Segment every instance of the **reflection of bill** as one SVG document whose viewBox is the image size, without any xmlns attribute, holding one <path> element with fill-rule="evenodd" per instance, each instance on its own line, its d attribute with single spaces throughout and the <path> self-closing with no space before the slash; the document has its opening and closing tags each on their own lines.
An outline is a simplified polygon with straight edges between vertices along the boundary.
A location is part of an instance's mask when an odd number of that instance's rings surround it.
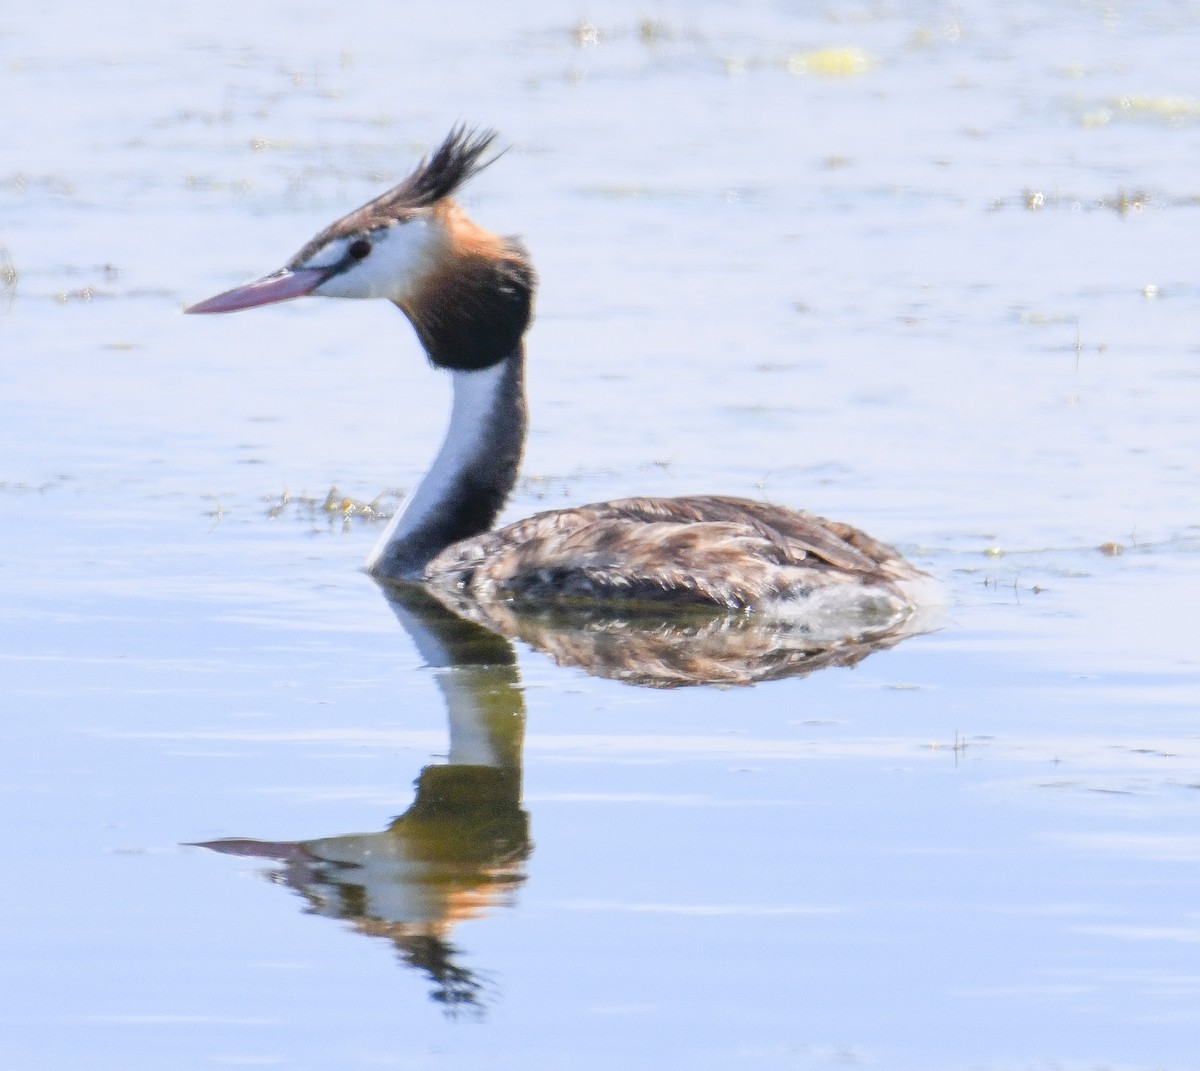
<svg viewBox="0 0 1200 1071">
<path fill-rule="evenodd" d="M 448 762 L 423 769 L 412 806 L 382 831 L 289 842 L 225 839 L 200 845 L 223 853 L 275 860 L 280 864 L 269 876 L 299 892 L 312 912 L 348 921 L 357 932 L 390 939 L 406 963 L 423 971 L 433 982 L 432 998 L 452 1012 L 480 1009 L 482 984 L 476 973 L 459 965 L 449 935 L 457 923 L 511 901 L 532 850 L 528 816 L 521 805 L 525 707 L 512 640 L 518 638 L 562 664 L 637 684 L 660 687 L 694 684 L 743 684 L 804 674 L 828 666 L 848 666 L 916 631 L 911 617 L 898 626 L 865 631 L 856 638 L 825 639 L 810 630 L 744 614 L 684 612 L 668 616 L 660 609 L 648 615 L 580 608 L 521 614 L 509 603 L 486 605 L 432 594 L 420 585 L 388 586 L 386 594 L 397 616 L 435 675 L 446 702 L 450 741 Z"/>
</svg>

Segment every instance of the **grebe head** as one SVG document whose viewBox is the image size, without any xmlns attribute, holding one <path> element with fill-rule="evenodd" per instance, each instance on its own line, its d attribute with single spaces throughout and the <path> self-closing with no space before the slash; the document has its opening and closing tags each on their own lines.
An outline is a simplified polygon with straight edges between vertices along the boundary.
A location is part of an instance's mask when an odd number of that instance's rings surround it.
<svg viewBox="0 0 1200 1071">
<path fill-rule="evenodd" d="M 432 362 L 442 367 L 467 371 L 487 367 L 514 353 L 531 319 L 536 275 L 520 242 L 498 236 L 474 224 L 450 197 L 496 158 L 482 160 L 496 133 L 459 127 L 400 184 L 330 225 L 314 237 L 279 271 L 186 308 L 187 313 L 225 313 L 308 295 L 349 298 L 388 298 L 410 318 Z"/>
</svg>

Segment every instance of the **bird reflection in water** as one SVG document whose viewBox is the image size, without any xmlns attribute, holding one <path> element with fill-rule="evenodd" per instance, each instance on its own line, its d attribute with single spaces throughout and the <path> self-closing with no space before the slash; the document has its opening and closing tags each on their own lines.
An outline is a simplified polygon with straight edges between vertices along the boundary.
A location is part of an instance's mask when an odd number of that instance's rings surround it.
<svg viewBox="0 0 1200 1071">
<path fill-rule="evenodd" d="M 524 879 L 524 863 L 531 851 L 528 814 L 521 806 L 522 753 L 525 713 L 514 649 L 505 639 L 454 615 L 414 588 L 392 604 L 423 657 L 434 670 L 449 713 L 450 741 L 447 763 L 425 767 L 417 779 L 414 803 L 381 832 L 336 836 L 293 842 L 223 839 L 197 845 L 227 854 L 275 860 L 282 865 L 268 876 L 300 893 L 311 913 L 343 919 L 357 932 L 391 941 L 403 962 L 425 973 L 434 984 L 430 996 L 452 1015 L 481 1010 L 484 985 L 479 973 L 462 966 L 449 936 L 455 925 L 511 901 L 515 889 Z"/>
<path fill-rule="evenodd" d="M 382 831 L 290 842 L 226 839 L 198 844 L 221 853 L 277 861 L 268 878 L 300 893 L 312 913 L 343 919 L 357 932 L 391 941 L 404 963 L 423 972 L 432 982 L 431 998 L 452 1015 L 482 1013 L 485 984 L 481 973 L 463 966 L 449 936 L 458 923 L 512 902 L 532 849 L 528 815 L 522 806 L 522 754 L 526 710 L 512 640 L 518 639 L 561 664 L 640 686 L 671 687 L 700 684 L 743 685 L 805 674 L 830 666 L 850 666 L 920 630 L 914 618 L 872 630 L 866 623 L 857 637 L 822 638 L 811 630 L 732 612 L 667 616 L 662 609 L 640 613 L 626 604 L 617 612 L 585 606 L 524 612 L 510 603 L 487 605 L 454 599 L 416 584 L 387 585 L 383 589 L 403 628 L 434 672 L 448 711 L 450 744 L 447 763 L 425 767 L 417 779 L 414 803 Z"/>
</svg>

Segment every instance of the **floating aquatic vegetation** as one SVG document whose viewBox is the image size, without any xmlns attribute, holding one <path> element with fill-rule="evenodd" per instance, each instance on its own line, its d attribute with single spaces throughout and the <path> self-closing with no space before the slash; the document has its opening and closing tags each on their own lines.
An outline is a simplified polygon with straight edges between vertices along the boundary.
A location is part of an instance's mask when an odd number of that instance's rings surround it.
<svg viewBox="0 0 1200 1071">
<path fill-rule="evenodd" d="M 14 262 L 6 247 L 0 246 L 0 313 L 7 313 L 15 300 L 18 273 Z"/>
<path fill-rule="evenodd" d="M 365 501 L 342 494 L 337 487 L 331 487 L 327 494 L 322 498 L 285 491 L 268 499 L 267 515 L 273 519 L 290 514 L 306 521 L 314 521 L 323 517 L 331 521 L 340 519 L 348 524 L 353 518 L 368 523 L 388 520 L 394 512 L 400 496 L 394 492 L 384 492 L 371 501 Z"/>
<path fill-rule="evenodd" d="M 1200 119 L 1200 99 L 1180 96 L 1151 96 L 1134 94 L 1120 97 L 1105 103 L 1084 113 L 1081 120 L 1084 127 L 1100 127 L 1122 118 L 1161 121 L 1177 125 L 1187 121 Z"/>
<path fill-rule="evenodd" d="M 852 46 L 832 47 L 788 55 L 786 62 L 787 71 L 793 74 L 811 74 L 824 77 L 842 77 L 855 76 L 866 72 L 876 66 L 875 59 L 858 47 Z"/>
<path fill-rule="evenodd" d="M 990 210 L 997 211 L 1016 204 L 1032 212 L 1055 209 L 1073 211 L 1113 210 L 1121 215 L 1167 205 L 1182 207 L 1193 205 L 1197 202 L 1193 196 L 1169 198 L 1161 195 L 1154 195 L 1144 190 L 1119 190 L 1114 193 L 1097 196 L 1085 196 L 1067 191 L 1050 192 L 1026 187 L 1017 197 L 994 199 L 990 205 Z"/>
</svg>

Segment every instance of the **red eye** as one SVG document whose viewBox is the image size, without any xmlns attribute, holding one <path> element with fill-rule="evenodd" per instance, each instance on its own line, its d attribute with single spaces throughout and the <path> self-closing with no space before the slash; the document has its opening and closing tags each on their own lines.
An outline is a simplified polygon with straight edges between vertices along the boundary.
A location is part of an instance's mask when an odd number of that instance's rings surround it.
<svg viewBox="0 0 1200 1071">
<path fill-rule="evenodd" d="M 370 254 L 372 247 L 370 241 L 364 238 L 359 238 L 351 243 L 347 250 L 348 255 L 355 260 L 362 260 Z"/>
</svg>

